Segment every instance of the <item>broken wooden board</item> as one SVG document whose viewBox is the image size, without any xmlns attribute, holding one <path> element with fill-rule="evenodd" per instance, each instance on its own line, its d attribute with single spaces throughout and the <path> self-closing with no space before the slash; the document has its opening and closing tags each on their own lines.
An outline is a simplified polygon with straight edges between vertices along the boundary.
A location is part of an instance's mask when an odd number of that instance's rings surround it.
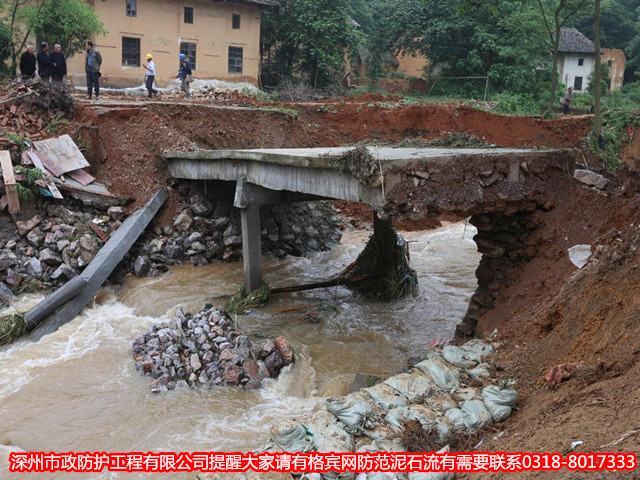
<svg viewBox="0 0 640 480">
<path fill-rule="evenodd" d="M 122 204 L 123 199 L 111 193 L 104 185 L 94 182 L 88 185 L 83 185 L 69 177 L 65 177 L 64 181 L 59 181 L 59 187 L 67 194 L 81 201 L 86 205 L 105 207 L 113 206 Z"/>
<path fill-rule="evenodd" d="M 39 157 L 35 152 L 29 151 L 28 154 L 35 167 L 39 169 L 43 174 L 43 179 L 46 183 L 49 190 L 54 198 L 59 199 L 63 199 L 63 197 L 53 181 L 49 172 L 44 166 L 41 161 Z"/>
<path fill-rule="evenodd" d="M 17 190 L 17 186 L 10 154 L 8 151 L 0 151 L 0 166 L 2 170 L 9 210 L 9 214 L 17 214 L 20 210 L 20 204 Z"/>
<path fill-rule="evenodd" d="M 91 166 L 68 134 L 63 136 L 34 142 L 34 146 L 37 151 L 46 154 L 51 161 L 56 164 L 59 169 L 64 173 Z"/>
<path fill-rule="evenodd" d="M 94 182 L 95 178 L 83 169 L 79 169 L 73 171 L 67 172 L 67 175 L 79 183 L 84 186 L 88 185 Z"/>
<path fill-rule="evenodd" d="M 146 228 L 168 197 L 166 190 L 159 190 L 149 201 L 146 205 L 127 218 L 122 224 L 111 236 L 109 240 L 100 250 L 95 257 L 79 276 L 86 281 L 86 287 L 82 288 L 78 294 L 65 305 L 50 316 L 31 335 L 32 340 L 37 341 L 45 335 L 54 332 L 62 325 L 72 320 L 81 313 L 85 306 L 95 295 L 99 289 Z M 74 282 L 80 284 L 79 279 Z"/>
<path fill-rule="evenodd" d="M 30 152 L 30 155 L 35 155 L 39 158 L 42 165 L 55 176 L 58 177 L 64 174 L 66 172 L 49 158 L 45 153 L 41 152 L 35 153 L 37 152 Z"/>
</svg>

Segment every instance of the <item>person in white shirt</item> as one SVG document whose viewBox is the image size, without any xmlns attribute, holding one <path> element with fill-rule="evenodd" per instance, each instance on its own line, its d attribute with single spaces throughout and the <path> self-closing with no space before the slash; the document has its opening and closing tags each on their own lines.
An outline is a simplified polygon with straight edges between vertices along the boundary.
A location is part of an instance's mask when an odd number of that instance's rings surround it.
<svg viewBox="0 0 640 480">
<path fill-rule="evenodd" d="M 145 83 L 148 93 L 148 98 L 150 99 L 154 96 L 158 96 L 158 91 L 153 88 L 154 79 L 155 79 L 156 70 L 155 65 L 152 58 L 153 58 L 151 54 L 147 54 L 146 57 L 147 63 L 145 66 L 146 70 L 146 74 Z"/>
</svg>

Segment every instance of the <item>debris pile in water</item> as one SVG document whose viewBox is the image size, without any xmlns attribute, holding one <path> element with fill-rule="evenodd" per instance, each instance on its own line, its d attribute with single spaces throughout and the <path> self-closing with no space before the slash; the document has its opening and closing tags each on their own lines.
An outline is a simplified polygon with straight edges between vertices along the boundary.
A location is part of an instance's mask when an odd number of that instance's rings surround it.
<svg viewBox="0 0 640 480">
<path fill-rule="evenodd" d="M 398 234 L 393 225 L 390 217 L 374 214 L 374 232 L 364 249 L 357 258 L 353 267 L 348 273 L 348 278 L 361 277 L 368 279 L 350 286 L 350 287 L 367 297 L 387 301 L 394 300 L 418 292 L 418 282 L 416 272 L 409 266 L 408 245 L 402 236 Z"/>
<path fill-rule="evenodd" d="M 238 331 L 234 322 L 227 313 L 206 305 L 204 309 L 193 316 L 178 310 L 173 319 L 156 324 L 146 333 L 133 341 L 133 354 L 137 367 L 144 375 L 153 376 L 152 391 L 156 392 L 189 386 L 209 388 L 217 386 L 238 385 L 250 389 L 260 388 L 264 378 L 276 378 L 284 367 L 293 363 L 295 359 L 293 350 L 287 339 L 281 336 L 273 340 L 266 339 L 253 344 L 247 336 Z"/>
</svg>

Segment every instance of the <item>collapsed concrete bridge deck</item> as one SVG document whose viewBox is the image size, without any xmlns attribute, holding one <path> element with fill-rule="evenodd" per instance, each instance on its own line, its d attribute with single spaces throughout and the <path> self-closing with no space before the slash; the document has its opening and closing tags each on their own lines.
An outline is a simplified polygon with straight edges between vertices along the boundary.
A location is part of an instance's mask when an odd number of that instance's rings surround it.
<svg viewBox="0 0 640 480">
<path fill-rule="evenodd" d="M 323 198 L 366 203 L 405 216 L 426 216 L 448 211 L 463 215 L 509 210 L 513 212 L 521 210 L 527 205 L 549 203 L 549 188 L 545 181 L 549 171 L 572 174 L 573 152 L 564 150 L 484 148 L 462 149 L 366 147 L 368 154 L 360 150 L 365 159 L 353 156 L 354 148 L 325 148 L 232 150 L 201 150 L 186 152 L 164 152 L 170 174 L 175 178 L 195 180 L 216 180 L 236 182 L 234 205 L 241 210 L 243 253 L 246 291 L 252 291 L 262 284 L 259 205 Z"/>
</svg>

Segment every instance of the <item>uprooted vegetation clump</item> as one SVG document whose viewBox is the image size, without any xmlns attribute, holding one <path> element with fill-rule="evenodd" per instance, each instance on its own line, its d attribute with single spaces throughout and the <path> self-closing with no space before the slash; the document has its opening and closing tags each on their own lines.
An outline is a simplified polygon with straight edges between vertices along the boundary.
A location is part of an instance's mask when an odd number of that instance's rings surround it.
<svg viewBox="0 0 640 480">
<path fill-rule="evenodd" d="M 12 343 L 27 332 L 27 326 L 25 317 L 23 313 L 15 313 L 0 317 L 0 345 Z"/>
<path fill-rule="evenodd" d="M 375 213 L 374 220 L 374 232 L 364 249 L 358 257 L 349 273 L 349 277 L 362 277 L 362 281 L 351 285 L 352 289 L 369 298 L 387 301 L 398 299 L 418 291 L 418 281 L 416 273 L 409 264 L 408 251 L 408 243 L 398 234 L 393 225 L 390 216 L 381 218 Z"/>
</svg>

